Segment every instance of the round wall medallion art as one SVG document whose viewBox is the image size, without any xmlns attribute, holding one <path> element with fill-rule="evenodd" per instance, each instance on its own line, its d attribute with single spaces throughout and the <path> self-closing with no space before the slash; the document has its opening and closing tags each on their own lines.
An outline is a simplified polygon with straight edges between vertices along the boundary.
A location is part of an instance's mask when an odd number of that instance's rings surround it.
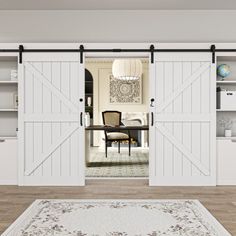
<svg viewBox="0 0 236 236">
<path fill-rule="evenodd" d="M 140 104 L 142 99 L 141 98 L 141 92 L 142 92 L 141 88 L 142 84 L 141 83 L 141 79 L 135 80 L 128 80 L 126 81 L 117 79 L 112 76 L 110 76 L 110 103 L 119 103 L 136 104 Z"/>
</svg>

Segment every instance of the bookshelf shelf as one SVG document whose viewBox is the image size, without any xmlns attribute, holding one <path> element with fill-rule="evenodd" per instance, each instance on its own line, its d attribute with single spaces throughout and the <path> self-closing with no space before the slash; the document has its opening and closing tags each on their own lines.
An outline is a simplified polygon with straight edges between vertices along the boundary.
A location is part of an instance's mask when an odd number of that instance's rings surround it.
<svg viewBox="0 0 236 236">
<path fill-rule="evenodd" d="M 232 110 L 222 109 L 216 109 L 217 112 L 236 112 L 236 110 Z"/>
<path fill-rule="evenodd" d="M 18 110 L 19 109 L 11 108 L 0 108 L 0 112 L 17 112 Z"/>
<path fill-rule="evenodd" d="M 236 84 L 236 80 L 232 80 L 230 81 L 217 81 L 217 84 Z"/>
<path fill-rule="evenodd" d="M 230 137 L 218 136 L 217 135 L 217 140 L 235 140 L 236 142 L 236 137 L 234 136 Z"/>
<path fill-rule="evenodd" d="M 17 136 L 0 136 L 0 140 L 13 140 L 17 139 Z"/>
</svg>

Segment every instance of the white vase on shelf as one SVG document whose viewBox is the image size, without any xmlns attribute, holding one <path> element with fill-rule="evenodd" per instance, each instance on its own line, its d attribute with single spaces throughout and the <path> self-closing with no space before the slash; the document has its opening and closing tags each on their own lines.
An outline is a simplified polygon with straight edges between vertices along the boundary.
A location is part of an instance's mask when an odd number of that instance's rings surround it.
<svg viewBox="0 0 236 236">
<path fill-rule="evenodd" d="M 225 132 L 225 137 L 232 137 L 232 131 L 228 129 L 226 129 Z"/>
<path fill-rule="evenodd" d="M 18 107 L 18 94 L 14 93 L 13 94 L 13 105 L 16 110 Z"/>
<path fill-rule="evenodd" d="M 87 105 L 90 106 L 92 105 L 92 98 L 91 97 L 87 97 Z"/>
<path fill-rule="evenodd" d="M 11 73 L 10 77 L 11 75 L 11 81 L 17 81 L 18 77 L 18 73 L 17 70 L 11 70 L 10 74 Z"/>
</svg>

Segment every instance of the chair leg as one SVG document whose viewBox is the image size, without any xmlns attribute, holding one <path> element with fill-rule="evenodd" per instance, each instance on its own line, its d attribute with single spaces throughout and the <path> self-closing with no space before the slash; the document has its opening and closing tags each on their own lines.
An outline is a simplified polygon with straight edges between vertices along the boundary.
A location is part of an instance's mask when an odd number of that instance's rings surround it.
<svg viewBox="0 0 236 236">
<path fill-rule="evenodd" d="M 120 141 L 118 141 L 118 153 L 120 153 Z"/>
<path fill-rule="evenodd" d="M 129 157 L 131 154 L 131 140 L 129 138 Z"/>
<path fill-rule="evenodd" d="M 105 155 L 107 159 L 107 141 L 105 144 Z"/>
</svg>

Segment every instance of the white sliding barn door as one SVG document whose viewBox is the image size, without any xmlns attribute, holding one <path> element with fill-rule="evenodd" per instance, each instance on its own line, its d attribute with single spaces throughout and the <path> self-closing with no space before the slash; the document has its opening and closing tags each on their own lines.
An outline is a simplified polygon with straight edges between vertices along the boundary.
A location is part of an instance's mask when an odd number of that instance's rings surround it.
<svg viewBox="0 0 236 236">
<path fill-rule="evenodd" d="M 79 53 L 25 53 L 23 56 L 23 64 L 19 64 L 20 71 L 19 86 L 19 143 L 20 147 L 19 174 L 19 185 L 75 185 L 80 186 L 84 185 L 84 128 L 81 120 L 84 110 L 84 102 L 79 100 L 84 98 L 84 64 L 79 64 Z"/>
<path fill-rule="evenodd" d="M 212 62 L 212 55 L 209 53 L 156 53 L 154 63 L 150 65 L 150 96 L 154 99 L 153 106 L 150 107 L 150 115 L 153 116 L 153 127 L 152 124 L 152 119 L 150 119 L 150 185 L 154 186 L 177 185 L 187 185 L 191 186 L 198 185 L 216 185 L 215 129 L 215 121 L 216 93 L 215 82 L 216 78 L 215 73 L 215 66 Z"/>
</svg>

